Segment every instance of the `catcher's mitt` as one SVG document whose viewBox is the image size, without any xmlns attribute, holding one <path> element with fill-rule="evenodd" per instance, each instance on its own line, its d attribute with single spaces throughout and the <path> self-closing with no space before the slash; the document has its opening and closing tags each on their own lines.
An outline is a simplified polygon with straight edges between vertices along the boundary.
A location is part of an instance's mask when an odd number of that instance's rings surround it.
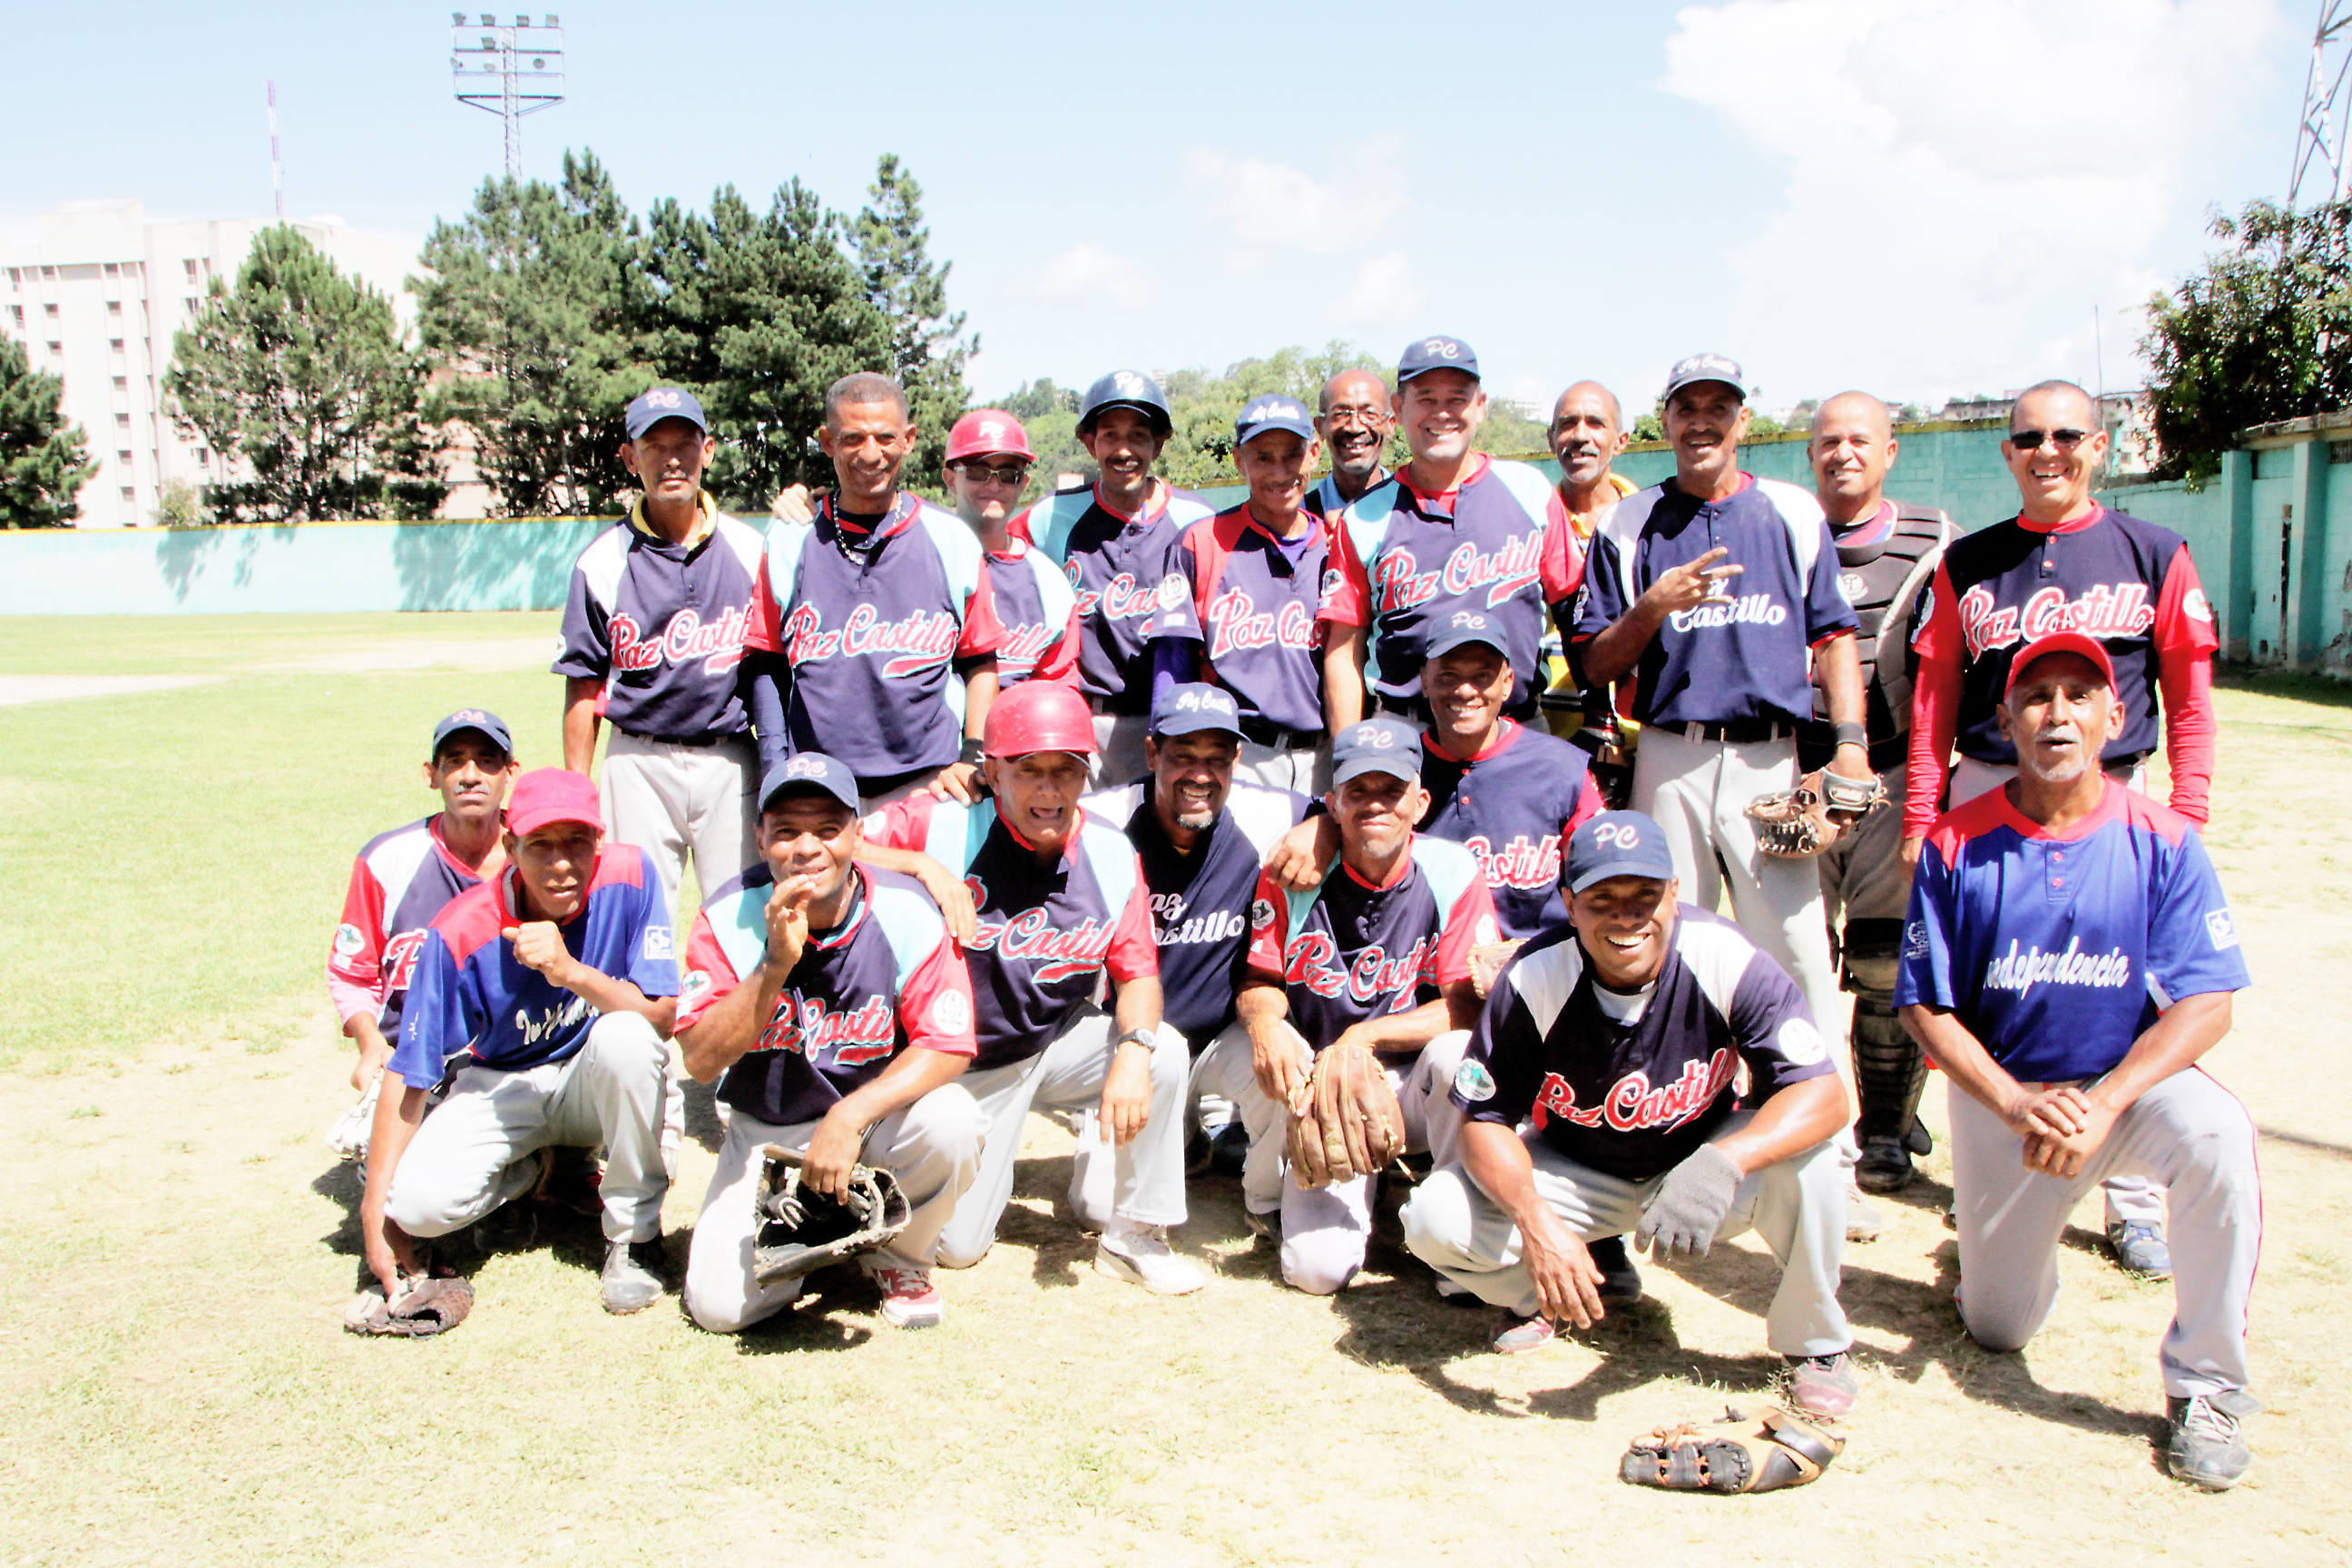
<svg viewBox="0 0 2352 1568">
<path fill-rule="evenodd" d="M 431 1337 L 458 1326 L 469 1313 L 475 1299 L 471 1282 L 462 1278 L 432 1278 L 423 1275 L 404 1276 L 400 1294 L 388 1300 L 373 1282 L 348 1306 L 342 1322 L 347 1331 L 368 1336 Z"/>
<path fill-rule="evenodd" d="M 1875 776 L 1855 780 L 1823 770 L 1802 776 L 1794 789 L 1769 793 L 1755 799 L 1746 807 L 1761 852 L 1779 858 L 1802 858 L 1817 855 L 1833 844 L 1843 831 L 1885 800 L 1885 787 Z"/>
<path fill-rule="evenodd" d="M 1776 1407 L 1764 1412 L 1759 1426 L 1737 1410 L 1727 1410 L 1723 1420 L 1704 1430 L 1689 1423 L 1663 1427 L 1635 1439 L 1621 1459 L 1620 1479 L 1629 1483 L 1681 1490 L 1705 1490 L 1721 1493 L 1762 1492 L 1814 1481 L 1844 1449 L 1846 1438 Z"/>
<path fill-rule="evenodd" d="M 761 1149 L 762 1165 L 755 1198 L 753 1277 L 762 1285 L 801 1278 L 825 1266 L 882 1247 L 905 1228 L 911 1208 L 890 1172 L 859 1163 L 852 1167 L 846 1203 L 806 1188 L 801 1182 L 802 1156 L 772 1143 Z"/>
<path fill-rule="evenodd" d="M 1330 1046 L 1318 1053 L 1307 1080 L 1291 1110 L 1286 1149 L 1294 1180 L 1301 1189 L 1311 1189 L 1375 1173 L 1405 1151 L 1403 1115 L 1382 1065 L 1369 1047 Z"/>
</svg>

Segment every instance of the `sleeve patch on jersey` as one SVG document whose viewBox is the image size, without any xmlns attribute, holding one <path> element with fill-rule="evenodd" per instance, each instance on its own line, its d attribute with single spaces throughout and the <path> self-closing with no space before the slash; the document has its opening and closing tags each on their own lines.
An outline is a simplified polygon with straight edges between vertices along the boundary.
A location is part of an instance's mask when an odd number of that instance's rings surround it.
<svg viewBox="0 0 2352 1568">
<path fill-rule="evenodd" d="M 337 954 L 347 958 L 357 954 L 362 947 L 363 939 L 360 931 L 353 924 L 344 923 L 338 927 L 333 941 L 333 948 Z"/>
<path fill-rule="evenodd" d="M 962 993 L 943 989 L 932 999 L 926 1015 L 929 1028 L 939 1035 L 954 1036 L 967 1033 L 971 1029 L 972 1016 L 971 1002 Z"/>
<path fill-rule="evenodd" d="M 1463 1100 L 1472 1103 L 1481 1103 L 1494 1097 L 1497 1091 L 1497 1086 L 1488 1068 L 1480 1061 L 1466 1058 L 1459 1066 L 1454 1079 L 1454 1090 Z"/>
<path fill-rule="evenodd" d="M 1811 1066 L 1826 1060 L 1826 1044 L 1819 1030 L 1807 1020 L 1792 1017 L 1784 1022 L 1778 1032 L 1776 1042 L 1780 1053 L 1792 1063 L 1801 1066 Z"/>
<path fill-rule="evenodd" d="M 1184 602 L 1188 595 L 1188 584 L 1181 574 L 1171 573 L 1161 579 L 1157 591 L 1158 606 L 1161 611 L 1172 610 Z"/>
<path fill-rule="evenodd" d="M 1472 935 L 1472 946 L 1483 946 L 1490 944 L 1499 940 L 1499 931 L 1496 921 L 1491 917 L 1482 916 L 1476 923 Z"/>
<path fill-rule="evenodd" d="M 2208 910 L 2205 916 L 2205 922 L 2212 947 L 2217 951 L 2223 951 L 2239 946 L 2239 940 L 2231 913 L 2226 908 Z"/>
<path fill-rule="evenodd" d="M 1253 931 L 1263 931 L 1270 928 L 1274 916 L 1274 907 L 1270 900 L 1261 898 L 1255 900 L 1251 909 L 1250 921 Z"/>
<path fill-rule="evenodd" d="M 1907 958 L 1924 958 L 1928 954 L 1929 945 L 1925 921 L 1916 920 L 1906 922 L 1904 954 Z"/>
<path fill-rule="evenodd" d="M 654 925 L 647 928 L 644 933 L 641 956 L 648 961 L 671 959 L 675 953 L 671 929 L 666 925 Z"/>
<path fill-rule="evenodd" d="M 682 1002 L 689 1003 L 712 986 L 713 983 L 708 971 L 697 969 L 688 972 L 684 978 L 681 997 Z"/>
<path fill-rule="evenodd" d="M 2210 625 L 2212 617 L 2210 601 L 2201 589 L 2191 589 L 2184 595 L 2181 605 L 2182 613 L 2189 619 Z"/>
</svg>

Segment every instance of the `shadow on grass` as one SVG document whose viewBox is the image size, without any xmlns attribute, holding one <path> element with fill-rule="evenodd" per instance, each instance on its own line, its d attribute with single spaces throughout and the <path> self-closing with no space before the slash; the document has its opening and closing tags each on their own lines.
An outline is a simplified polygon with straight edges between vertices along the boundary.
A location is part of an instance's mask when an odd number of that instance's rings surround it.
<svg viewBox="0 0 2352 1568">
<path fill-rule="evenodd" d="M 2338 708 L 2352 708 L 2352 681 L 2315 673 L 2285 671 L 2217 661 L 2213 670 L 2213 686 L 2219 689 L 2236 690 Z"/>
<path fill-rule="evenodd" d="M 802 1295 L 792 1305 L 743 1329 L 732 1336 L 739 1355 L 747 1356 L 853 1350 L 873 1340 L 876 1331 L 862 1324 L 842 1320 L 842 1312 L 877 1313 L 881 1300 L 880 1288 L 852 1263 L 824 1269 L 811 1276 Z"/>
<path fill-rule="evenodd" d="M 553 1194 L 544 1198 L 526 1195 L 500 1206 L 472 1224 L 419 1246 L 431 1256 L 471 1278 L 488 1256 L 544 1250 L 558 1262 L 579 1268 L 593 1279 L 601 1275 L 605 1248 L 599 1209 L 584 1209 Z M 339 1161 L 312 1180 L 311 1192 L 335 1204 L 341 1212 L 334 1229 L 320 1239 L 330 1252 L 353 1259 L 355 1289 L 368 1288 L 359 1219 L 364 1180 L 363 1165 Z M 667 1271 L 673 1285 L 683 1274 L 685 1257 L 693 1234 L 690 1228 L 663 1237 Z"/>
</svg>

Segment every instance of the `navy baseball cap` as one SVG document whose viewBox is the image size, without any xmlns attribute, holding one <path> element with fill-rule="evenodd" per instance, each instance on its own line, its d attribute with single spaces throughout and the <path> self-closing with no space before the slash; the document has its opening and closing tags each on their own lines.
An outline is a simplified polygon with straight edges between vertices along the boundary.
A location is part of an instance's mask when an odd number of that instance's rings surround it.
<svg viewBox="0 0 2352 1568">
<path fill-rule="evenodd" d="M 1414 727 L 1395 717 L 1381 716 L 1361 721 L 1340 732 L 1334 744 L 1332 782 L 1334 786 L 1363 773 L 1380 772 L 1410 781 L 1420 778 L 1423 758 L 1420 737 Z"/>
<path fill-rule="evenodd" d="M 1434 630 L 1425 650 L 1425 659 L 1434 659 L 1468 644 L 1478 643 L 1490 647 L 1508 657 L 1509 650 L 1503 627 L 1497 616 L 1476 611 L 1455 611 Z"/>
<path fill-rule="evenodd" d="M 1287 431 L 1312 442 L 1317 437 L 1312 416 L 1302 402 L 1285 395 L 1266 394 L 1251 401 L 1235 421 L 1235 444 L 1236 449 L 1257 436 L 1271 431 Z"/>
<path fill-rule="evenodd" d="M 1684 386 L 1704 381 L 1721 382 L 1732 387 L 1743 403 L 1749 394 L 1742 367 L 1737 362 L 1719 354 L 1703 353 L 1686 357 L 1675 364 L 1661 399 L 1669 399 Z"/>
<path fill-rule="evenodd" d="M 1212 730 L 1241 736 L 1237 705 L 1232 694 L 1220 687 L 1205 683 L 1176 683 L 1162 690 L 1152 703 L 1149 730 L 1153 736 L 1166 737 Z"/>
<path fill-rule="evenodd" d="M 1407 345 L 1399 362 L 1395 384 L 1401 388 L 1412 378 L 1431 371 L 1444 369 L 1463 372 L 1475 380 L 1481 379 L 1477 360 L 1472 349 L 1459 339 L 1446 336 L 1432 336 Z"/>
<path fill-rule="evenodd" d="M 761 785 L 761 810 L 771 810 L 781 797 L 794 790 L 814 791 L 840 802 L 855 816 L 862 810 L 856 774 L 845 763 L 820 752 L 803 752 L 783 761 L 770 770 Z"/>
<path fill-rule="evenodd" d="M 1627 876 L 1672 881 L 1676 874 L 1662 827 L 1651 817 L 1637 811 L 1603 812 L 1587 820 L 1570 836 L 1563 859 L 1562 882 L 1571 895 L 1611 878 Z"/>
<path fill-rule="evenodd" d="M 627 438 L 632 441 L 639 439 L 656 424 L 666 417 L 684 418 L 708 434 L 709 425 L 701 405 L 694 395 L 680 388 L 656 387 L 641 395 L 628 405 L 625 414 L 625 424 Z"/>
<path fill-rule="evenodd" d="M 451 713 L 435 727 L 429 756 L 436 758 L 444 743 L 450 736 L 462 731 L 472 730 L 483 734 L 511 760 L 515 750 L 508 726 L 496 715 L 480 709 L 466 709 Z"/>
</svg>

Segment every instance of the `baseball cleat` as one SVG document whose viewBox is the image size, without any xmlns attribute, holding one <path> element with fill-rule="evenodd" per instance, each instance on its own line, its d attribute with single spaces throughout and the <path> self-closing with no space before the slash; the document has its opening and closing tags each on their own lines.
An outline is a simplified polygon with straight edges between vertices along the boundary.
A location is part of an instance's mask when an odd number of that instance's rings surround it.
<svg viewBox="0 0 2352 1568">
<path fill-rule="evenodd" d="M 1623 1236 L 1590 1238 L 1586 1243 L 1587 1252 L 1601 1277 L 1598 1293 L 1603 1307 L 1627 1306 L 1639 1301 L 1644 1294 L 1640 1271 L 1629 1258 Z"/>
<path fill-rule="evenodd" d="M 658 1240 L 641 1243 L 616 1241 L 609 1243 L 601 1274 L 602 1300 L 606 1310 L 618 1316 L 636 1312 L 653 1304 L 663 1293 L 663 1281 L 652 1264 L 660 1258 Z"/>
<path fill-rule="evenodd" d="M 1261 1212 L 1244 1209 L 1244 1222 L 1254 1237 L 1264 1239 L 1278 1247 L 1282 1239 L 1280 1209 Z"/>
<path fill-rule="evenodd" d="M 1789 1359 L 1790 1369 L 1788 1383 L 1788 1398 L 1792 1408 L 1801 1415 L 1817 1419 L 1840 1420 L 1851 1411 L 1858 1399 L 1859 1388 L 1849 1352 Z"/>
<path fill-rule="evenodd" d="M 2149 1221 L 2114 1222 L 2106 1227 L 2105 1237 L 2117 1263 L 2126 1270 L 2151 1278 L 2168 1278 L 2172 1272 L 2167 1239 L 2162 1227 Z"/>
<path fill-rule="evenodd" d="M 2260 1412 L 2259 1402 L 2241 1389 L 2210 1395 L 2168 1398 L 2168 1438 L 2166 1458 L 2168 1471 L 2175 1478 L 2207 1490 L 2219 1491 L 2233 1487 L 2251 1467 L 2252 1457 L 2239 1426 L 2242 1417 Z"/>
<path fill-rule="evenodd" d="M 1885 1227 L 1884 1215 L 1864 1198 L 1860 1189 L 1850 1184 L 1847 1196 L 1845 1237 L 1850 1242 L 1867 1242 L 1875 1240 Z"/>
<path fill-rule="evenodd" d="M 872 1277 L 884 1292 L 879 1312 L 885 1321 L 897 1329 L 919 1330 L 939 1326 L 943 1317 L 942 1299 L 927 1270 L 884 1267 L 872 1270 Z"/>
<path fill-rule="evenodd" d="M 368 1152 L 383 1077 L 380 1072 L 352 1106 L 341 1114 L 326 1132 L 326 1142 L 338 1156 L 348 1162 L 363 1162 Z"/>
<path fill-rule="evenodd" d="M 1551 1321 L 1540 1315 L 1523 1318 L 1508 1309 L 1504 1309 L 1491 1341 L 1492 1349 L 1500 1353 L 1517 1354 L 1533 1352 L 1550 1342 L 1557 1335 Z"/>
<path fill-rule="evenodd" d="M 1866 1140 L 1854 1173 L 1856 1184 L 1863 1193 L 1885 1194 L 1898 1192 L 1914 1181 L 1916 1173 L 1909 1145 L 1901 1138 L 1875 1137 Z"/>
<path fill-rule="evenodd" d="M 1127 1227 L 1115 1221 L 1099 1240 L 1095 1258 L 1095 1271 L 1109 1278 L 1140 1285 L 1156 1295 L 1173 1296 L 1195 1292 L 1207 1283 L 1206 1278 L 1196 1267 L 1169 1247 L 1160 1226 Z"/>
</svg>

